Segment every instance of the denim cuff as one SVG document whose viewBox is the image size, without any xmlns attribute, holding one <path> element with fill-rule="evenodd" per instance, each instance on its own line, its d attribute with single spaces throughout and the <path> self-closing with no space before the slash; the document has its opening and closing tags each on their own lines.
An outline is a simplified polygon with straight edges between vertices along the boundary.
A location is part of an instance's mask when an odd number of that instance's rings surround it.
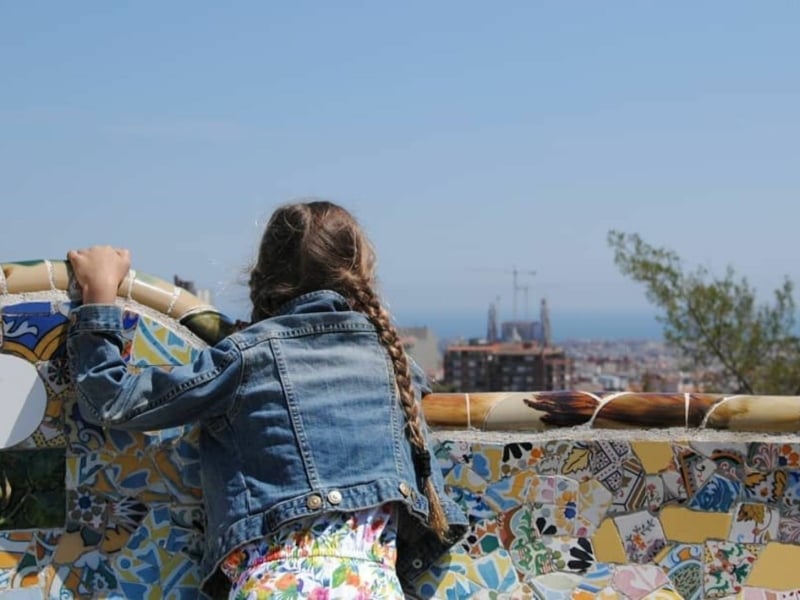
<svg viewBox="0 0 800 600">
<path fill-rule="evenodd" d="M 118 332 L 122 330 L 122 316 L 123 312 L 121 307 L 110 304 L 88 304 L 77 307 L 70 312 L 70 334 L 86 331 L 96 332 L 101 331 Z"/>
</svg>

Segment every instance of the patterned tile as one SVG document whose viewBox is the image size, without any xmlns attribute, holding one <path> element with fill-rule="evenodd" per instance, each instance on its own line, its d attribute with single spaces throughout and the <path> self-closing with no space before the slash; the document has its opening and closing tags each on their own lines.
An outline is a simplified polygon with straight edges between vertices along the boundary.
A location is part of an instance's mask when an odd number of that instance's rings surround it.
<svg viewBox="0 0 800 600">
<path fill-rule="evenodd" d="M 661 555 L 657 563 L 665 572 L 673 588 L 686 600 L 701 600 L 703 596 L 703 584 L 704 572 L 703 559 L 704 545 L 695 544 L 680 544 L 671 548 L 665 553 Z"/>
<path fill-rule="evenodd" d="M 779 510 L 762 503 L 743 503 L 738 505 L 732 525 L 728 540 L 739 543 L 765 543 L 779 538 L 779 530 L 780 514 Z"/>
<path fill-rule="evenodd" d="M 646 510 L 626 515 L 616 516 L 614 520 L 619 531 L 629 562 L 638 564 L 650 562 L 662 548 L 666 547 L 666 540 L 661 525 L 656 517 L 652 515 Z"/>
<path fill-rule="evenodd" d="M 705 511 L 722 512 L 728 512 L 731 508 L 740 498 L 742 485 L 738 482 L 727 478 L 715 472 L 704 484 L 700 490 L 690 499 L 689 506 L 691 508 Z"/>
<path fill-rule="evenodd" d="M 761 547 L 751 544 L 740 544 L 731 542 L 707 541 L 705 545 L 704 558 L 704 590 L 706 598 L 723 598 L 728 595 L 740 593 L 757 558 Z"/>
<path fill-rule="evenodd" d="M 653 565 L 621 565 L 614 570 L 612 586 L 616 590 L 631 600 L 639 600 L 669 584 L 669 580 L 663 570 Z"/>
</svg>

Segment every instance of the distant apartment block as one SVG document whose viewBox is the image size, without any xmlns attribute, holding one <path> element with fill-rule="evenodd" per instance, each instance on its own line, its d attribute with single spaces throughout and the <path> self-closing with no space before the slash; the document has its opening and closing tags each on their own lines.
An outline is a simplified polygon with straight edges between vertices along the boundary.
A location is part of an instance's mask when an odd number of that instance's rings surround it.
<svg viewBox="0 0 800 600">
<path fill-rule="evenodd" d="M 439 339 L 433 330 L 427 327 L 406 327 L 397 329 L 402 342 L 407 352 L 422 369 L 430 380 L 435 381 L 441 380 L 442 375 L 441 371 L 442 367 L 441 353 L 439 349 Z"/>
<path fill-rule="evenodd" d="M 572 362 L 563 350 L 530 342 L 484 344 L 478 343 L 453 345 L 447 348 L 444 358 L 444 383 L 452 386 L 460 391 L 533 391 L 571 389 Z"/>
</svg>

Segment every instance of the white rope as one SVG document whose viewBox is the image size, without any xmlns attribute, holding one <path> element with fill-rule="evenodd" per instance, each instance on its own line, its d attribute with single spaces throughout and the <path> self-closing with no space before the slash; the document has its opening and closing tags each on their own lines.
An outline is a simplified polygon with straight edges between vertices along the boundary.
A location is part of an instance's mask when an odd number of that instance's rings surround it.
<svg viewBox="0 0 800 600">
<path fill-rule="evenodd" d="M 170 303 L 165 312 L 166 316 L 172 316 L 172 311 L 177 303 L 178 299 L 182 292 L 181 288 L 175 285 Z"/>
<path fill-rule="evenodd" d="M 55 291 L 56 289 L 54 269 L 53 265 L 50 260 L 45 259 L 44 261 L 48 274 L 48 278 L 51 290 Z"/>
<path fill-rule="evenodd" d="M 136 275 L 136 271 L 132 269 L 129 269 L 128 278 L 128 286 L 126 294 L 126 299 L 128 302 L 132 302 L 132 297 L 133 287 Z"/>
<path fill-rule="evenodd" d="M 8 290 L 7 281 L 5 275 L 4 270 L 0 264 L 0 294 L 8 294 Z"/>
<path fill-rule="evenodd" d="M 609 403 L 614 399 L 628 393 L 629 392 L 615 392 L 605 398 L 601 398 L 593 393 L 587 392 L 582 392 L 595 399 L 598 403 L 592 416 L 589 421 L 585 424 L 588 429 L 594 428 L 594 423 L 600 411 Z"/>
<path fill-rule="evenodd" d="M 691 393 L 690 393 L 685 393 L 685 428 L 689 429 L 690 402 Z"/>
<path fill-rule="evenodd" d="M 470 393 L 465 393 L 466 412 L 467 416 L 467 429 L 472 429 L 471 416 Z"/>
</svg>

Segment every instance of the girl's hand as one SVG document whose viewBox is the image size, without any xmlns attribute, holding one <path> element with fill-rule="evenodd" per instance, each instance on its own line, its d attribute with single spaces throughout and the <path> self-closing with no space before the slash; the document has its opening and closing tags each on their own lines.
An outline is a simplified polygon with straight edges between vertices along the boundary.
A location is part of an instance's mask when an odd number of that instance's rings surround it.
<svg viewBox="0 0 800 600">
<path fill-rule="evenodd" d="M 118 288 L 130 269 L 131 260 L 129 250 L 116 248 L 109 246 L 94 246 L 90 248 L 69 251 L 67 257 L 72 266 L 75 277 L 82 290 L 83 303 L 114 304 Z"/>
</svg>

